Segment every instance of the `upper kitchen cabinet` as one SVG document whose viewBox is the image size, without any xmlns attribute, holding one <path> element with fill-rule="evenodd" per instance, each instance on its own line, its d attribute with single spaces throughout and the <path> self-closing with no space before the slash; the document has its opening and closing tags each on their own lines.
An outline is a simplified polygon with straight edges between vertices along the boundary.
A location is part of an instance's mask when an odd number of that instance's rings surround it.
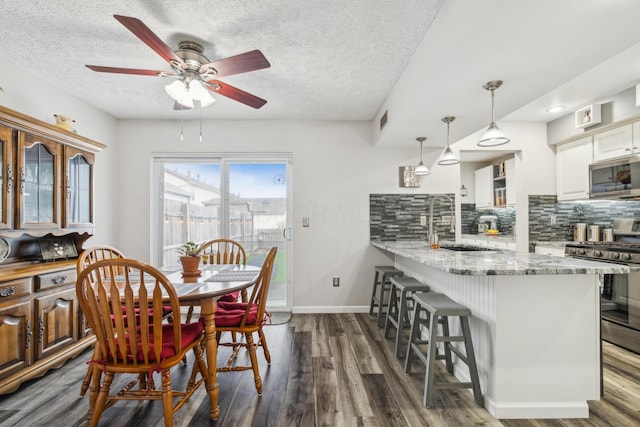
<svg viewBox="0 0 640 427">
<path fill-rule="evenodd" d="M 593 161 L 595 162 L 635 154 L 640 152 L 640 144 L 635 143 L 633 136 L 633 130 L 639 130 L 637 123 L 620 126 L 603 132 L 594 134 L 593 139 Z"/>
<path fill-rule="evenodd" d="M 0 213 L 0 229 L 12 228 L 12 205 L 13 185 L 12 148 L 12 132 L 10 128 L 0 125 Z"/>
<path fill-rule="evenodd" d="M 475 180 L 475 199 L 476 209 L 487 209 L 493 207 L 493 190 L 492 192 L 493 185 L 492 180 L 493 166 L 487 166 L 482 168 L 475 170 L 474 174 Z"/>
<path fill-rule="evenodd" d="M 59 215 L 60 187 L 61 145 L 53 141 L 19 131 L 17 164 L 18 178 L 17 216 L 18 220 L 17 228 L 24 229 L 55 229 L 60 227 Z"/>
<path fill-rule="evenodd" d="M 589 164 L 593 162 L 593 146 L 592 137 L 590 136 L 575 141 L 557 146 L 556 151 L 557 193 L 557 197 L 558 201 L 589 199 Z"/>
<path fill-rule="evenodd" d="M 515 159 L 511 158 L 506 160 L 475 170 L 475 197 L 476 209 L 485 209 L 515 206 L 516 197 L 515 188 Z"/>
</svg>

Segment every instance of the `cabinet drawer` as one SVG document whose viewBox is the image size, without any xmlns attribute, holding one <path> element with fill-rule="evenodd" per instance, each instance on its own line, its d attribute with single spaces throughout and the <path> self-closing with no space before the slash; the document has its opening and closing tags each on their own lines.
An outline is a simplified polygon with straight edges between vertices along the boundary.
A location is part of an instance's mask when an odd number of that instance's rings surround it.
<svg viewBox="0 0 640 427">
<path fill-rule="evenodd" d="M 44 274 L 39 275 L 35 276 L 35 280 L 36 290 L 40 290 L 47 289 L 70 284 L 75 284 L 77 278 L 75 269 L 69 269 L 52 273 Z"/>
<path fill-rule="evenodd" d="M 11 298 L 21 297 L 19 296 L 27 295 L 31 293 L 31 281 L 30 277 L 25 279 L 21 279 L 10 281 L 0 283 L 0 303 Z"/>
</svg>

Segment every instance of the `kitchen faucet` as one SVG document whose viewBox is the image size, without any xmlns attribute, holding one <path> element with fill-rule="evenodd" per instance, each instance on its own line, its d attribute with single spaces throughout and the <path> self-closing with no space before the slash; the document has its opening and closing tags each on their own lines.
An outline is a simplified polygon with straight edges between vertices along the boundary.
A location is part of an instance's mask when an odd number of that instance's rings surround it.
<svg viewBox="0 0 640 427">
<path fill-rule="evenodd" d="M 455 222 L 453 206 L 453 200 L 449 196 L 442 194 L 438 194 L 433 197 L 430 203 L 429 214 L 429 222 L 428 237 L 428 241 L 430 241 L 433 234 L 433 210 L 434 202 L 439 198 L 445 198 L 449 201 L 450 213 L 450 232 L 455 234 Z"/>
</svg>

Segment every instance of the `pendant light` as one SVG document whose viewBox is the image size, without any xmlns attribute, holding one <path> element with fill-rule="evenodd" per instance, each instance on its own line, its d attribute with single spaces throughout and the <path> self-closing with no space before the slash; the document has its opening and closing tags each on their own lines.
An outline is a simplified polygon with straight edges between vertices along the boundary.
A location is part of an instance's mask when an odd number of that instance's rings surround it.
<svg viewBox="0 0 640 427">
<path fill-rule="evenodd" d="M 428 138 L 424 137 L 419 137 L 415 139 L 420 142 L 420 161 L 417 167 L 414 169 L 413 174 L 416 175 L 420 176 L 425 175 L 429 175 L 430 173 L 428 167 L 423 164 L 422 154 L 423 150 L 423 142 Z"/>
<path fill-rule="evenodd" d="M 477 145 L 483 147 L 490 147 L 502 145 L 507 143 L 511 140 L 497 126 L 495 122 L 494 105 L 494 91 L 500 87 L 504 83 L 500 80 L 494 80 L 486 83 L 483 88 L 491 92 L 491 115 L 492 121 L 487 130 L 483 135 Z"/>
<path fill-rule="evenodd" d="M 439 165 L 454 165 L 460 163 L 460 161 L 450 148 L 450 136 L 449 127 L 451 122 L 455 120 L 455 116 L 448 116 L 441 119 L 444 123 L 448 124 L 447 125 L 447 145 L 445 149 L 437 163 Z"/>
</svg>

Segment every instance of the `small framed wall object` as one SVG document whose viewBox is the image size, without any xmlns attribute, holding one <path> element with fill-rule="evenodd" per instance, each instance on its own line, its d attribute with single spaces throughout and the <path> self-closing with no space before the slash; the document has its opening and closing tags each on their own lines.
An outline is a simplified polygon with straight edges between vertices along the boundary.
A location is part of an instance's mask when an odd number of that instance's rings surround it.
<svg viewBox="0 0 640 427">
<path fill-rule="evenodd" d="M 70 238 L 56 238 L 54 239 L 43 239 L 38 241 L 41 251 L 42 259 L 46 261 L 59 259 L 62 258 L 73 258 L 78 256 L 76 248 L 72 239 Z"/>
<path fill-rule="evenodd" d="M 420 187 L 420 176 L 414 174 L 415 166 L 400 166 L 399 169 L 399 187 L 406 187 L 413 188 Z"/>
<path fill-rule="evenodd" d="M 575 112 L 575 128 L 584 128 L 595 125 L 601 123 L 601 104 L 592 104 L 580 109 Z"/>
</svg>

